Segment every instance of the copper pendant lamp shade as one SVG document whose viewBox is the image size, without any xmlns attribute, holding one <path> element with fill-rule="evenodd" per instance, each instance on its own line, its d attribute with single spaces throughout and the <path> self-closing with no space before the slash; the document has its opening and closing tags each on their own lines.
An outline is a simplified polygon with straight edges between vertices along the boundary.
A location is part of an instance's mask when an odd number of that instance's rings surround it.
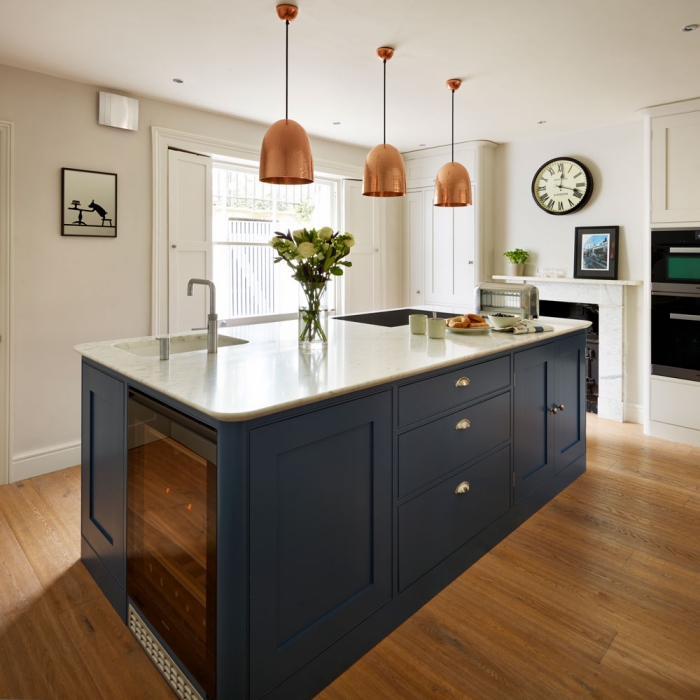
<svg viewBox="0 0 700 700">
<path fill-rule="evenodd" d="M 312 183 L 314 179 L 313 158 L 309 139 L 307 133 L 300 124 L 288 118 L 288 35 L 289 23 L 298 16 L 298 7 L 288 4 L 280 4 L 276 9 L 279 18 L 286 22 L 286 68 L 285 91 L 285 117 L 271 125 L 264 136 L 260 156 L 259 181 L 266 183 L 285 185 L 300 185 Z"/>
<path fill-rule="evenodd" d="M 466 168 L 461 164 L 454 161 L 454 93 L 461 85 L 461 79 L 449 79 L 446 84 L 452 93 L 452 161 L 441 167 L 435 180 L 434 199 L 434 206 L 449 207 L 457 207 L 472 205 L 472 190 L 470 177 Z"/>
<path fill-rule="evenodd" d="M 394 147 L 386 143 L 386 62 L 391 59 L 394 54 L 394 49 L 387 47 L 377 48 L 377 54 L 384 64 L 384 142 L 371 150 L 367 157 L 364 168 L 363 189 L 363 195 L 377 197 L 387 197 L 406 196 L 406 178 L 404 161 L 399 151 Z"/>
</svg>

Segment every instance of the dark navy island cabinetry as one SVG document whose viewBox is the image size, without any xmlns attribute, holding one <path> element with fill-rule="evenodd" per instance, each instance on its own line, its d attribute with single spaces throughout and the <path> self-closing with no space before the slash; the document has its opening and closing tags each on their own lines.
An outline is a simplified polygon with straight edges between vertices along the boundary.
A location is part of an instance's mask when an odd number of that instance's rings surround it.
<svg viewBox="0 0 700 700">
<path fill-rule="evenodd" d="M 181 670 L 199 694 L 221 700 L 308 700 L 585 470 L 585 334 L 579 330 L 476 359 L 246 421 L 220 421 L 87 359 L 83 360 L 82 472 L 83 484 L 83 561 L 125 623 L 130 605 L 127 557 L 140 556 L 148 569 L 150 555 L 127 546 L 127 520 L 138 504 L 128 503 L 126 485 L 135 419 L 128 414 L 131 392 L 143 394 L 139 448 L 144 453 L 158 446 L 150 431 L 158 429 L 177 445 L 162 454 L 187 453 L 192 468 L 216 473 L 216 494 L 199 493 L 190 473 L 180 487 L 173 476 L 143 487 L 144 504 L 160 493 L 164 503 L 143 520 L 166 533 L 171 504 L 192 518 L 191 543 L 206 530 L 206 554 L 196 554 L 195 545 L 185 543 L 180 558 L 191 579 L 176 592 L 162 591 L 174 617 L 180 604 L 188 606 L 177 623 L 215 655 L 215 682 L 200 683 L 195 669 Z M 186 666 L 158 625 L 163 621 L 145 620 L 150 635 L 162 644 L 178 666 Z M 183 417 L 166 429 L 148 417 L 149 407 L 163 406 L 163 415 Z M 191 611 L 194 605 L 206 605 L 209 634 Z M 207 583 L 197 587 L 198 567 L 207 558 Z M 215 455 L 207 456 L 206 444 L 216 444 Z"/>
</svg>

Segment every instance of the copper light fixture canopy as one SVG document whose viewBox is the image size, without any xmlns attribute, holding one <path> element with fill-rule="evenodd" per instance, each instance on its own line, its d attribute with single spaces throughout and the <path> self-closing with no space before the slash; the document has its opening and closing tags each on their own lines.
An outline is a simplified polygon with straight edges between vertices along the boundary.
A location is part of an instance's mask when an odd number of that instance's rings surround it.
<svg viewBox="0 0 700 700">
<path fill-rule="evenodd" d="M 390 47 L 381 47 L 377 49 L 377 55 L 384 63 L 384 141 L 369 152 L 364 166 L 363 195 L 377 197 L 389 197 L 406 196 L 406 177 L 403 159 L 399 151 L 394 147 L 386 143 L 386 62 L 394 56 L 394 49 Z"/>
<path fill-rule="evenodd" d="M 299 8 L 290 4 L 281 4 L 276 7 L 277 16 L 286 23 L 286 43 L 285 110 L 285 117 L 271 125 L 264 136 L 260 154 L 259 181 L 266 183 L 285 185 L 300 185 L 312 183 L 314 179 L 313 158 L 309 139 L 307 133 L 300 124 L 288 118 L 288 37 L 289 23 L 297 17 Z"/>
<path fill-rule="evenodd" d="M 443 166 L 439 171 L 435 180 L 434 199 L 434 206 L 449 207 L 457 207 L 472 205 L 472 190 L 470 177 L 465 167 L 461 164 L 454 161 L 454 93 L 461 85 L 462 81 L 458 79 L 449 79 L 445 83 L 452 93 L 452 161 Z"/>
</svg>

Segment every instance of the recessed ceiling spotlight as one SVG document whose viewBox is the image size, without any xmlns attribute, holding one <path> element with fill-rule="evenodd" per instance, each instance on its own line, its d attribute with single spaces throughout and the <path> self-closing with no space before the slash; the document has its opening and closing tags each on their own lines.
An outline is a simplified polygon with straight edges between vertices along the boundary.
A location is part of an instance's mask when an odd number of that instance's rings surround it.
<svg viewBox="0 0 700 700">
<path fill-rule="evenodd" d="M 682 30 L 684 32 L 691 32 L 696 30 L 700 27 L 699 26 L 698 24 L 689 24 L 685 26 L 684 26 Z"/>
<path fill-rule="evenodd" d="M 184 83 L 184 80 L 178 78 L 174 78 L 173 81 L 173 82 L 177 84 L 181 84 Z"/>
<path fill-rule="evenodd" d="M 333 125 L 339 125 L 342 123 L 338 121 L 335 122 L 333 122 Z"/>
<path fill-rule="evenodd" d="M 545 120 L 541 120 L 537 121 L 537 124 L 542 125 L 542 124 L 546 124 L 548 122 Z"/>
</svg>

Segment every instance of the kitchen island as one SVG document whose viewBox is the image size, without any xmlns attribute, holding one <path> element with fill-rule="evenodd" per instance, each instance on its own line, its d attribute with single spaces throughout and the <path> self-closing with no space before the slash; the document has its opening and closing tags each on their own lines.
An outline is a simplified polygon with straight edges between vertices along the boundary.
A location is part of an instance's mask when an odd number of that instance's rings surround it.
<svg viewBox="0 0 700 700">
<path fill-rule="evenodd" d="M 387 328 L 331 319 L 328 349 L 320 353 L 299 353 L 294 321 L 224 329 L 222 333 L 248 342 L 224 346 L 211 356 L 204 350 L 176 354 L 161 362 L 151 339 L 90 343 L 75 348 L 83 355 L 82 477 L 83 481 L 82 560 L 124 621 L 129 623 L 149 653 L 160 643 L 175 660 L 164 665 L 174 687 L 222 699 L 310 698 L 585 470 L 584 322 L 544 318 L 555 331 L 537 334 L 448 335 L 444 341 L 410 334 L 408 327 Z M 172 441 L 171 455 L 184 455 L 196 444 L 213 444 L 209 458 L 190 461 L 211 475 L 199 502 L 195 486 L 183 487 L 182 510 L 161 506 L 143 518 L 136 506 L 157 496 L 129 481 L 138 471 L 131 457 Z M 204 553 L 189 553 L 207 582 L 184 593 L 169 590 L 168 575 L 174 564 L 129 546 L 129 537 L 143 539 L 143 528 L 156 527 L 160 536 L 178 528 L 163 521 L 170 509 L 180 519 L 198 514 Z M 140 596 L 150 587 L 161 600 L 158 615 L 144 613 Z M 153 580 L 136 593 L 132 583 L 147 562 Z M 157 416 L 166 416 L 177 429 L 154 439 Z M 176 474 L 162 479 L 163 493 L 175 495 Z M 189 656 L 188 637 L 201 653 Z M 148 438 L 134 438 L 139 430 L 151 431 Z"/>
</svg>

